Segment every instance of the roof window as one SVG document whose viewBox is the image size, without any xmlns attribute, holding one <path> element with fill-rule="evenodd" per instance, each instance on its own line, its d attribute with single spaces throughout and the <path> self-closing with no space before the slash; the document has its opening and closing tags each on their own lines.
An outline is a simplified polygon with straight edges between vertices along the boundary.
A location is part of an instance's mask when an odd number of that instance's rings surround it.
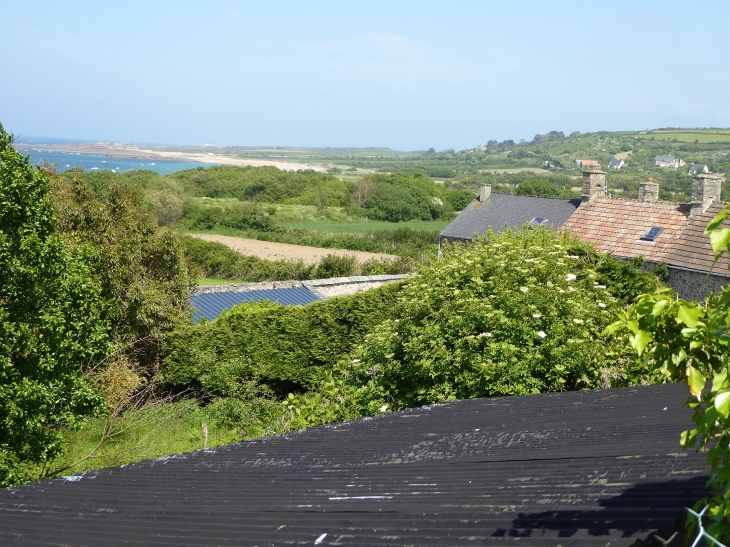
<svg viewBox="0 0 730 547">
<path fill-rule="evenodd" d="M 531 225 L 536 227 L 546 223 L 548 220 L 547 218 L 539 217 L 535 217 L 528 223 Z"/>
<path fill-rule="evenodd" d="M 663 227 L 653 226 L 648 229 L 640 239 L 647 241 L 655 241 L 660 234 L 664 231 Z"/>
</svg>

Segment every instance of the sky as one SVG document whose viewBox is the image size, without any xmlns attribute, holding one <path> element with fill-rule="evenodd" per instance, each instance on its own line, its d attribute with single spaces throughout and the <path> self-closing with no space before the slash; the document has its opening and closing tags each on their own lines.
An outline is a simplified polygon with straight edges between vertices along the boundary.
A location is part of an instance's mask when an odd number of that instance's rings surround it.
<svg viewBox="0 0 730 547">
<path fill-rule="evenodd" d="M 489 140 L 520 139 L 551 131 L 633 130 L 663 127 L 730 127 L 730 1 L 701 1 L 476 1 L 261 2 L 229 1 L 67 1 L 0 0 L 0 123 L 15 135 L 137 143 L 195 145 L 206 142 L 224 146 L 388 147 L 400 150 L 467 149 Z"/>
</svg>

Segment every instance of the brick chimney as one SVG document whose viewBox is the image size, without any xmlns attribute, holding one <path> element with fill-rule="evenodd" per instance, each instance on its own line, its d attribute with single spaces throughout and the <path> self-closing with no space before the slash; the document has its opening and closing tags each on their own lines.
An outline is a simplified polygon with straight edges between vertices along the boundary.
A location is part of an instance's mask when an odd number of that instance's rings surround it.
<svg viewBox="0 0 730 547">
<path fill-rule="evenodd" d="M 479 201 L 481 202 L 485 202 L 489 200 L 491 196 L 491 185 L 489 184 L 483 184 L 480 188 Z"/>
<path fill-rule="evenodd" d="M 721 199 L 721 185 L 724 180 L 724 176 L 713 173 L 700 173 L 694 177 L 692 193 L 692 200 L 690 204 L 690 217 L 695 217 L 705 213 L 712 203 L 719 203 Z"/>
<path fill-rule="evenodd" d="M 597 197 L 605 197 L 606 193 L 606 172 L 602 171 L 599 166 L 591 166 L 583 172 L 582 197 L 582 202 L 587 202 Z"/>
<path fill-rule="evenodd" d="M 652 203 L 658 201 L 659 186 L 656 182 L 655 184 L 650 176 L 646 182 L 641 183 L 639 187 L 638 200 L 640 202 L 648 202 Z"/>
</svg>

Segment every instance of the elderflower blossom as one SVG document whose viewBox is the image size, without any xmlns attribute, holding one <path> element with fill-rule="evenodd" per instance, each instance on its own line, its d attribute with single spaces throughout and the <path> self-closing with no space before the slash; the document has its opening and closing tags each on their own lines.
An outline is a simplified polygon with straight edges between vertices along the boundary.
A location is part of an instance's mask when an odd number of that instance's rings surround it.
<svg viewBox="0 0 730 547">
<path fill-rule="evenodd" d="M 572 259 L 576 260 L 579 259 L 579 256 L 571 255 L 570 254 L 569 258 Z"/>
<path fill-rule="evenodd" d="M 537 334 L 540 338 L 544 338 L 548 335 L 543 331 L 541 330 L 537 332 Z"/>
<path fill-rule="evenodd" d="M 599 302 L 598 305 L 600 308 L 606 308 L 606 304 L 605 304 L 601 302 Z"/>
<path fill-rule="evenodd" d="M 557 261 L 556 264 L 559 265 L 564 265 L 564 263 L 559 261 Z"/>
<path fill-rule="evenodd" d="M 359 359 L 353 359 L 352 362 L 353 364 L 361 362 L 361 360 Z"/>
<path fill-rule="evenodd" d="M 524 262 L 529 263 L 533 263 L 534 261 L 534 259 L 525 259 Z"/>
<path fill-rule="evenodd" d="M 526 287 L 520 287 L 520 289 L 519 290 L 524 293 L 528 292 L 529 289 Z"/>
<path fill-rule="evenodd" d="M 576 279 L 576 275 L 571 273 L 565 276 L 565 280 L 568 281 L 572 281 Z"/>
<path fill-rule="evenodd" d="M 380 409 L 380 412 L 383 413 L 385 413 L 387 411 L 387 407 L 388 405 L 387 404 L 383 405 Z"/>
<path fill-rule="evenodd" d="M 534 318 L 541 318 L 541 315 L 538 313 L 536 313 L 531 316 Z"/>
<path fill-rule="evenodd" d="M 578 292 L 577 289 L 573 288 L 574 287 L 570 287 L 567 289 L 571 292 Z"/>
<path fill-rule="evenodd" d="M 565 292 L 563 289 L 559 289 L 559 293 L 564 294 Z"/>
<path fill-rule="evenodd" d="M 478 335 L 478 337 L 492 337 L 492 333 L 490 332 L 483 332 Z"/>
</svg>

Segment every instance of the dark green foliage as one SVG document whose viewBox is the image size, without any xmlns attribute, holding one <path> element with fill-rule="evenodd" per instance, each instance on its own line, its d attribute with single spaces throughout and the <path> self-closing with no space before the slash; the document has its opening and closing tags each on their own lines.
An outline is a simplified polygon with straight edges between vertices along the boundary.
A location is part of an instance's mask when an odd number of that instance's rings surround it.
<svg viewBox="0 0 730 547">
<path fill-rule="evenodd" d="M 304 307 L 288 307 L 266 303 L 254 303 L 237 306 L 211 323 L 179 329 L 167 337 L 163 376 L 169 384 L 180 386 L 197 385 L 209 391 L 200 379 L 214 372 L 220 363 L 236 363 L 237 377 L 256 381 L 279 396 L 302 389 L 316 389 L 328 370 L 332 369 L 339 358 L 353 350 L 376 325 L 393 316 L 400 285 L 391 284 L 370 291 L 314 303 Z"/>
<path fill-rule="evenodd" d="M 295 203 L 309 205 L 317 205 L 317 201 L 324 195 L 325 205 L 332 206 L 346 206 L 351 204 L 351 195 L 355 186 L 348 182 L 343 182 L 331 175 L 319 173 L 311 170 L 299 171 L 283 171 L 273 167 L 241 167 L 216 166 L 182 171 L 167 176 L 178 181 L 193 195 L 215 198 L 234 198 L 244 201 L 250 201 L 274 203 Z"/>
<path fill-rule="evenodd" d="M 327 278 L 342 277 L 353 275 L 357 264 L 356 259 L 354 255 L 346 256 L 341 256 L 330 254 L 322 258 L 317 268 L 317 278 L 323 279 Z"/>
<path fill-rule="evenodd" d="M 43 172 L 30 166 L 29 161 L 10 146 L 10 137 L 0 125 L 0 485 L 16 484 L 26 479 L 21 466 L 27 463 L 42 465 L 60 454 L 62 450 L 59 428 L 63 425 L 76 425 L 103 405 L 103 397 L 91 387 L 84 376 L 85 370 L 107 354 L 108 342 L 98 292 L 81 257 L 70 257 L 60 240 L 53 235 L 53 209 L 48 199 L 49 179 Z"/>
<path fill-rule="evenodd" d="M 259 206 L 249 203 L 240 203 L 228 208 L 211 205 L 201 205 L 189 203 L 184 206 L 184 223 L 187 228 L 193 230 L 212 230 L 218 228 L 229 228 L 237 230 L 252 230 L 273 231 L 277 229 L 268 213 Z"/>
<path fill-rule="evenodd" d="M 78 171 L 66 176 L 53 176 L 52 199 L 57 219 L 56 230 L 76 253 L 88 257 L 92 275 L 106 305 L 106 316 L 110 323 L 112 340 L 119 346 L 128 346 L 138 340 L 154 338 L 168 330 L 189 322 L 188 287 L 191 281 L 179 238 L 173 232 L 158 227 L 152 213 L 145 205 L 140 190 L 112 177 L 110 184 L 96 188 L 88 183 L 83 173 Z M 144 351 L 152 351 L 143 358 L 151 362 L 157 358 L 154 343 Z"/>
<path fill-rule="evenodd" d="M 515 191 L 516 194 L 536 196 L 555 197 L 560 197 L 563 193 L 559 188 L 550 182 L 544 179 L 535 179 L 523 182 L 518 185 Z"/>
<path fill-rule="evenodd" d="M 453 205 L 441 197 L 449 191 L 435 185 L 431 179 L 420 173 L 399 173 L 391 175 L 373 175 L 368 177 L 374 184 L 374 191 L 369 199 L 365 200 L 364 207 L 368 213 L 369 218 L 394 222 L 410 220 L 432 220 L 453 214 Z"/>
</svg>

